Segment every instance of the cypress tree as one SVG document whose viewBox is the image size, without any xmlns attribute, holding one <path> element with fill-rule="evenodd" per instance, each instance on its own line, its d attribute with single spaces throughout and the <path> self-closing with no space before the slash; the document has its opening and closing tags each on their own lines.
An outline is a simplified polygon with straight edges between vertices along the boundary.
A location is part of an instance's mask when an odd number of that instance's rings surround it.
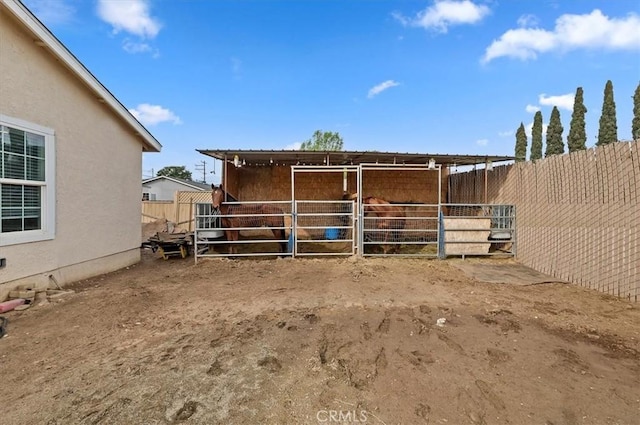
<svg viewBox="0 0 640 425">
<path fill-rule="evenodd" d="M 596 145 L 600 146 L 603 145 L 618 141 L 617 134 L 617 130 L 616 109 L 614 100 L 613 87 L 611 80 L 608 80 L 605 87 L 604 94 L 604 98 L 601 117 L 600 116 L 598 139 Z"/>
<path fill-rule="evenodd" d="M 633 98 L 633 102 L 634 106 L 633 109 L 632 132 L 632 140 L 640 140 L 640 82 L 635 91 Z"/>
<path fill-rule="evenodd" d="M 570 128 L 567 141 L 569 152 L 572 152 L 586 149 L 585 115 L 587 110 L 583 103 L 583 88 L 578 86 L 574 100 L 574 104 Z"/>
<path fill-rule="evenodd" d="M 515 162 L 522 162 L 526 160 L 527 138 L 525 130 L 523 123 L 522 122 L 516 133 L 515 158 Z"/>
<path fill-rule="evenodd" d="M 535 115 L 532 130 L 532 140 L 530 158 L 531 161 L 535 161 L 542 158 L 542 132 L 543 126 L 542 119 L 542 115 L 541 111 L 537 111 Z"/>
<path fill-rule="evenodd" d="M 563 128 L 561 123 L 560 112 L 556 106 L 554 106 L 551 115 L 547 130 L 546 141 L 546 146 L 545 157 L 550 155 L 563 154 L 564 152 L 564 143 L 562 137 Z"/>
</svg>

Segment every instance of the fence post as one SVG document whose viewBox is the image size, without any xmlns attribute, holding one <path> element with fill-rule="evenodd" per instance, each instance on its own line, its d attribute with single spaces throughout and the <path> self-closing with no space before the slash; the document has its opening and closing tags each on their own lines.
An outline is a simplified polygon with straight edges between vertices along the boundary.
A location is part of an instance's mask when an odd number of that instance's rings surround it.
<svg viewBox="0 0 640 425">
<path fill-rule="evenodd" d="M 446 259 L 445 244 L 444 240 L 445 236 L 444 222 L 443 217 L 443 213 L 441 209 L 441 204 L 439 204 L 438 223 L 438 259 Z"/>
<path fill-rule="evenodd" d="M 175 213 L 174 218 L 174 222 L 179 224 L 180 220 L 180 205 L 179 201 L 180 197 L 180 192 L 176 191 L 174 194 Z"/>
<path fill-rule="evenodd" d="M 188 231 L 191 232 L 192 230 L 192 218 L 194 222 L 195 220 L 193 217 L 193 197 L 190 198 L 189 211 L 189 218 L 190 218 L 188 227 Z"/>
</svg>

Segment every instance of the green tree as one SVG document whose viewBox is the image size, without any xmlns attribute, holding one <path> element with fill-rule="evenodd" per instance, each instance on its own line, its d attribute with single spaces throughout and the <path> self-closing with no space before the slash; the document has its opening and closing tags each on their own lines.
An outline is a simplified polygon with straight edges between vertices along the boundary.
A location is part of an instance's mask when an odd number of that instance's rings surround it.
<svg viewBox="0 0 640 425">
<path fill-rule="evenodd" d="M 617 132 L 617 127 L 616 110 L 614 98 L 613 87 L 611 80 L 608 80 L 605 86 L 602 113 L 599 122 L 599 129 L 597 145 L 599 146 L 604 145 L 618 141 Z"/>
<path fill-rule="evenodd" d="M 561 123 L 560 113 L 557 107 L 554 105 L 551 115 L 548 127 L 547 128 L 545 157 L 552 155 L 560 154 L 564 154 L 564 143 L 562 137 L 563 127 Z"/>
<path fill-rule="evenodd" d="M 169 177 L 178 178 L 191 181 L 192 180 L 192 176 L 191 172 L 187 170 L 185 166 L 166 166 L 158 171 L 156 175 L 159 176 L 165 176 Z"/>
<path fill-rule="evenodd" d="M 632 132 L 632 140 L 640 140 L 640 82 L 635 91 L 633 98 L 633 102 L 634 106 L 633 109 Z"/>
<path fill-rule="evenodd" d="M 572 152 L 586 149 L 586 140 L 585 119 L 585 115 L 588 109 L 584 106 L 583 99 L 583 91 L 582 87 L 578 87 L 575 94 L 573 112 L 567 141 L 569 152 Z"/>
<path fill-rule="evenodd" d="M 543 143 L 542 138 L 543 126 L 543 122 L 542 115 L 541 111 L 537 111 L 534 117 L 534 120 L 532 128 L 532 140 L 530 156 L 530 160 L 534 161 L 538 160 L 542 158 L 542 151 Z"/>
<path fill-rule="evenodd" d="M 522 162 L 526 160 L 527 137 L 523 123 L 522 122 L 516 133 L 515 156 L 515 162 Z"/>
<path fill-rule="evenodd" d="M 306 151 L 339 151 L 343 150 L 343 140 L 338 132 L 329 132 L 318 130 L 313 134 L 312 138 L 302 143 L 300 149 Z"/>
</svg>

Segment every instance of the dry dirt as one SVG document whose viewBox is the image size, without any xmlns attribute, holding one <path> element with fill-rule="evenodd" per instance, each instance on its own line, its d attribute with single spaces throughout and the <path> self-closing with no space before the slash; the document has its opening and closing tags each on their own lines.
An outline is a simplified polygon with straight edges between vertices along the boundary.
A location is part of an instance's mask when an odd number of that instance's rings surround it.
<svg viewBox="0 0 640 425">
<path fill-rule="evenodd" d="M 7 336 L 0 341 L 1 423 L 6 424 L 309 424 L 353 423 L 382 424 L 638 424 L 640 413 L 640 306 L 565 283 L 522 286 L 476 282 L 451 265 L 454 260 L 352 259 L 209 260 L 195 265 L 192 258 L 164 260 L 145 250 L 142 263 L 127 269 L 74 284 L 75 293 L 42 306 L 5 314 L 10 320 Z"/>
</svg>

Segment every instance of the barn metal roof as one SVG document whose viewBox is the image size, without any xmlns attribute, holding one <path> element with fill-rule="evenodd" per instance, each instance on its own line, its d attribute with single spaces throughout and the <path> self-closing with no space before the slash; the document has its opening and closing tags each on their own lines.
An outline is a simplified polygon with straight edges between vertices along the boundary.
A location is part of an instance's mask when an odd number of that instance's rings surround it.
<svg viewBox="0 0 640 425">
<path fill-rule="evenodd" d="M 427 164 L 430 159 L 434 159 L 439 164 L 447 166 L 458 165 L 475 165 L 490 162 L 494 163 L 514 160 L 515 157 L 491 155 L 465 155 L 443 154 L 364 151 L 312 151 L 290 150 L 243 150 L 221 149 L 197 149 L 198 152 L 222 161 L 233 162 L 235 155 L 248 166 L 276 164 L 281 165 L 323 165 L 327 164 L 334 165 L 356 165 L 364 163 L 393 164 Z"/>
</svg>

